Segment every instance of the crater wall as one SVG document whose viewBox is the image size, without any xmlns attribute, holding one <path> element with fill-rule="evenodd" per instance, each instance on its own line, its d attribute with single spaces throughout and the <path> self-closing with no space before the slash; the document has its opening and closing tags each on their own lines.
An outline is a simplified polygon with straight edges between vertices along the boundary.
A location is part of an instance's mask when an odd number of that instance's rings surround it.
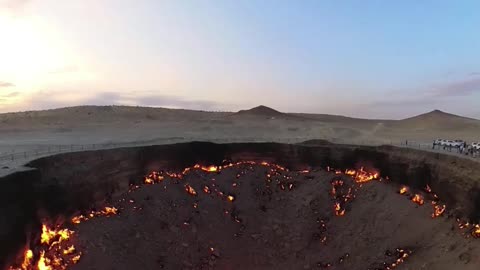
<svg viewBox="0 0 480 270">
<path fill-rule="evenodd" d="M 297 144 L 255 143 L 219 144 L 198 142 L 180 144 L 125 148 L 60 154 L 36 160 L 27 164 L 29 169 L 0 178 L 2 185 L 0 192 L 0 267 L 27 242 L 38 236 L 38 230 L 43 219 L 56 220 L 67 217 L 78 211 L 93 208 L 96 204 L 111 200 L 121 193 L 126 192 L 131 184 L 140 183 L 145 175 L 153 170 L 164 169 L 177 170 L 197 164 L 220 164 L 225 160 L 234 161 L 243 160 L 266 161 L 276 163 L 291 169 L 322 168 L 329 166 L 338 169 L 343 169 L 363 166 L 379 170 L 382 176 L 388 176 L 391 181 L 407 185 L 412 188 L 423 189 L 428 184 L 448 206 L 450 216 L 465 217 L 477 222 L 480 218 L 480 167 L 478 162 L 454 156 L 388 146 L 375 147 L 313 143 Z"/>
</svg>

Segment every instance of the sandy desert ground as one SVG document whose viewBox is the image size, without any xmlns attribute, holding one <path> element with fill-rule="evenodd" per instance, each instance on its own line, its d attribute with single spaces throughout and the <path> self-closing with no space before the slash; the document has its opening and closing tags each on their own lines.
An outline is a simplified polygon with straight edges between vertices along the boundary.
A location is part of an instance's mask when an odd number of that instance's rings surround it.
<svg viewBox="0 0 480 270">
<path fill-rule="evenodd" d="M 216 141 L 263 141 L 292 142 L 313 139 L 325 139 L 333 142 L 346 143 L 357 143 L 361 142 L 380 143 L 398 142 L 406 140 L 430 143 L 434 138 L 463 139 L 470 141 L 480 141 L 480 120 L 468 118 L 446 113 L 438 110 L 401 120 L 379 120 L 359 119 L 333 115 L 292 113 L 282 113 L 264 106 L 238 112 L 209 112 L 175 109 L 116 106 L 82 106 L 50 110 L 0 114 L 0 153 L 10 152 L 13 148 L 19 151 L 47 145 L 121 143 L 139 141 L 153 143 L 178 139 Z"/>
<path fill-rule="evenodd" d="M 467 239 L 456 228 L 452 217 L 446 215 L 432 220 L 430 208 L 420 207 L 398 192 L 399 186 L 373 182 L 364 190 L 362 181 L 356 184 L 347 176 L 340 177 L 326 171 L 312 171 L 305 175 L 298 172 L 268 171 L 261 166 L 227 169 L 220 174 L 213 175 L 196 172 L 192 176 L 191 187 L 199 195 L 189 196 L 185 186 L 174 179 L 152 187 L 125 194 L 117 206 L 122 212 L 112 219 L 99 219 L 79 226 L 78 248 L 83 251 L 82 260 L 72 269 L 237 269 L 237 265 L 246 265 L 248 269 L 325 269 L 335 264 L 335 269 L 391 269 L 401 257 L 416 253 L 402 265 L 402 269 L 478 269 L 478 241 Z M 69 146 L 115 144 L 113 147 L 143 144 L 148 145 L 187 141 L 238 142 L 266 141 L 295 143 L 312 139 L 351 144 L 386 144 L 406 141 L 429 144 L 434 138 L 461 139 L 480 142 L 480 121 L 437 111 L 401 120 L 369 120 L 330 115 L 291 113 L 282 113 L 264 106 L 237 112 L 207 112 L 169 109 L 114 106 L 83 106 L 44 111 L 0 114 L 0 150 L 5 155 L 48 148 L 70 150 Z M 1 166 L 0 175 L 9 173 L 36 156 L 26 157 Z M 332 188 L 337 179 L 351 188 L 341 197 L 332 197 Z M 345 202 L 343 218 L 337 218 L 335 201 L 347 198 L 355 198 L 355 204 Z M 207 184 L 222 190 L 220 200 L 204 189 Z M 271 189 L 270 174 L 278 176 Z M 211 224 L 222 224 L 221 232 Z M 329 248 L 321 241 L 325 236 L 328 240 Z M 157 250 L 168 251 L 169 256 L 156 252 Z M 320 257 L 314 250 L 324 250 Z M 350 189 L 358 193 L 352 197 Z M 145 220 L 156 220 L 153 224 Z"/>
<path fill-rule="evenodd" d="M 435 138 L 453 139 L 463 139 L 469 141 L 480 141 L 480 120 L 463 117 L 436 110 L 428 113 L 401 120 L 360 119 L 334 115 L 320 114 L 283 113 L 265 106 L 261 106 L 237 112 L 211 112 L 176 109 L 118 106 L 80 106 L 41 111 L 35 111 L 0 114 L 0 175 L 8 174 L 30 160 L 54 153 L 76 150 L 105 148 L 105 144 L 112 144 L 116 147 L 121 146 L 164 144 L 191 141 L 206 141 L 223 143 L 236 142 L 271 142 L 296 143 L 313 139 L 324 139 L 335 143 L 364 144 L 376 145 L 381 144 L 401 145 L 408 141 L 410 145 L 427 149 Z"/>
</svg>

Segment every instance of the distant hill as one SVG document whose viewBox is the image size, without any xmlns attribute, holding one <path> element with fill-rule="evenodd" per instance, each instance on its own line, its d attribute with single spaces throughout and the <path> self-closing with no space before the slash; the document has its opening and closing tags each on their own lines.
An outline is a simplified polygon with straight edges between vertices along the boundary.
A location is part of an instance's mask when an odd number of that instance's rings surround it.
<svg viewBox="0 0 480 270">
<path fill-rule="evenodd" d="M 122 106 L 77 106 L 46 110 L 6 113 L 0 114 L 0 127 L 15 125 L 36 126 L 40 126 L 45 125 L 49 126 L 58 125 L 69 125 L 67 126 L 100 123 L 106 123 L 110 124 L 125 121 L 129 122 L 142 121 L 157 121 L 191 119 L 200 119 L 216 117 L 221 117 L 227 114 L 222 112 L 210 112 L 179 109 L 158 108 L 150 107 Z"/>
<path fill-rule="evenodd" d="M 435 129 L 462 129 L 476 127 L 480 126 L 480 120 L 475 119 L 461 116 L 444 112 L 440 110 L 433 110 L 433 111 L 423 114 L 397 121 L 395 121 L 395 125 L 400 127 L 417 129 L 420 128 L 424 129 L 428 128 Z"/>
<path fill-rule="evenodd" d="M 0 114 L 0 147 L 15 143 L 35 143 L 48 141 L 52 143 L 66 142 L 72 143 L 72 137 L 90 143 L 90 138 L 96 137 L 99 141 L 110 140 L 152 140 L 157 138 L 187 136 L 208 140 L 210 138 L 260 138 L 264 140 L 307 140 L 318 139 L 341 143 L 351 143 L 371 141 L 382 143 L 408 140 L 429 142 L 436 138 L 451 139 L 464 139 L 468 141 L 480 141 L 480 120 L 455 115 L 437 110 L 401 120 L 361 119 L 336 115 L 318 114 L 286 113 L 262 105 L 249 109 L 236 112 L 210 112 L 190 110 L 132 106 L 81 106 L 39 111 L 35 111 Z M 321 141 L 310 141 L 309 143 L 324 143 Z"/>
<path fill-rule="evenodd" d="M 241 110 L 236 113 L 236 115 L 251 115 L 262 116 L 277 117 L 284 116 L 287 114 L 278 111 L 269 107 L 262 105 L 246 110 Z"/>
<path fill-rule="evenodd" d="M 433 111 L 408 118 L 401 120 L 402 121 L 416 121 L 420 120 L 425 121 L 425 120 L 429 121 L 432 120 L 436 121 L 453 120 L 468 120 L 479 121 L 479 120 L 462 116 L 457 115 L 441 111 L 442 110 L 433 110 Z"/>
</svg>

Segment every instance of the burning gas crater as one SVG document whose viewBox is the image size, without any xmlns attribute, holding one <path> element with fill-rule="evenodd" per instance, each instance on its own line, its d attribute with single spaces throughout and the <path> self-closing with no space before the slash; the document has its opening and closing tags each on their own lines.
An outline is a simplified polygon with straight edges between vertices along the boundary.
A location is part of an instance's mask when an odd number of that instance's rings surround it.
<svg viewBox="0 0 480 270">
<path fill-rule="evenodd" d="M 75 245 L 76 234 L 75 225 L 94 219 L 120 215 L 125 208 L 117 205 L 115 206 L 107 206 L 100 210 L 96 210 L 71 217 L 70 221 L 55 225 L 47 221 L 42 226 L 40 236 L 29 244 L 19 255 L 17 261 L 10 266 L 7 270 L 64 270 L 79 262 L 82 257 L 82 251 L 77 249 Z M 210 185 L 205 184 L 200 190 L 196 190 L 190 183 L 181 181 L 188 175 L 194 173 L 201 177 L 211 174 L 219 174 L 222 170 L 237 169 L 236 178 L 238 180 L 249 171 L 253 171 L 257 167 L 264 167 L 268 169 L 265 175 L 265 188 L 261 193 L 271 195 L 273 187 L 280 192 L 294 191 L 300 181 L 311 181 L 313 177 L 308 176 L 313 172 L 309 170 L 297 171 L 290 171 L 282 166 L 265 162 L 244 161 L 242 162 L 225 164 L 221 166 L 207 166 L 197 165 L 187 168 L 180 172 L 161 171 L 152 173 L 145 177 L 143 187 L 139 185 L 134 185 L 130 187 L 129 193 L 135 192 L 137 189 L 169 181 L 183 185 L 186 195 L 196 197 L 201 193 L 218 198 L 224 202 L 234 204 L 237 199 L 236 194 L 223 192 L 213 180 Z M 357 169 L 337 170 L 327 166 L 326 171 L 331 173 L 331 188 L 329 193 L 332 205 L 332 216 L 339 218 L 348 214 L 349 205 L 354 201 L 359 190 L 365 187 L 372 181 L 388 182 L 388 177 L 382 178 L 378 172 L 361 168 Z M 424 191 L 412 192 L 407 186 L 401 186 L 398 192 L 419 206 L 430 204 L 432 208 L 431 218 L 441 217 L 446 211 L 446 207 L 427 184 Z M 386 249 L 384 261 L 369 269 L 393 269 L 401 265 L 414 251 L 403 247 L 396 247 L 391 251 Z M 457 220 L 459 228 L 466 237 L 480 238 L 480 225 Z M 314 237 L 321 243 L 327 246 L 327 222 L 321 218 L 317 218 L 318 230 Z M 346 253 L 337 260 L 330 262 L 318 262 L 316 266 L 321 269 L 343 264 L 352 255 Z M 230 217 L 235 223 L 242 224 L 242 220 L 234 209 L 224 210 L 224 214 Z M 140 211 L 141 207 L 135 206 L 135 200 L 123 198 L 118 202 L 132 205 L 133 209 Z M 212 246 L 210 250 L 214 259 L 219 256 Z M 234 189 L 239 183 L 234 179 L 231 184 Z M 194 202 L 192 208 L 199 208 L 198 202 Z M 241 235 L 241 231 L 234 236 L 238 237 Z M 184 221 L 185 225 L 189 225 L 189 221 Z"/>
</svg>

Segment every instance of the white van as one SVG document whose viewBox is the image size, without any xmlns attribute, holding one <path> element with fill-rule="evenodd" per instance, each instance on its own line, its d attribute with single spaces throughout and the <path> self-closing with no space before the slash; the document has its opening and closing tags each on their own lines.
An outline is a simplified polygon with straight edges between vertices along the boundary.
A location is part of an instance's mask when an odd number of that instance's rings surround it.
<svg viewBox="0 0 480 270">
<path fill-rule="evenodd" d="M 480 142 L 473 142 L 472 144 L 471 142 L 471 146 L 473 149 L 480 150 Z"/>
</svg>

